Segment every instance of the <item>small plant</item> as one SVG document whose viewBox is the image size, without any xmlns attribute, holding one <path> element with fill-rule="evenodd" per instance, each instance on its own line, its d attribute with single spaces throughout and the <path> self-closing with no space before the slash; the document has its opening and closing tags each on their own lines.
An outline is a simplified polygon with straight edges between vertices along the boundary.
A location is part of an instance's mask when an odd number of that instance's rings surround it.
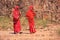
<svg viewBox="0 0 60 40">
<path fill-rule="evenodd" d="M 57 31 L 58 35 L 60 35 L 60 27 Z"/>
<path fill-rule="evenodd" d="M 47 20 L 37 19 L 35 19 L 35 23 L 37 28 L 40 28 L 38 27 L 43 26 L 43 28 L 47 27 Z"/>
<path fill-rule="evenodd" d="M 47 20 L 43 20 L 42 23 L 42 25 L 44 28 L 47 27 Z"/>
</svg>

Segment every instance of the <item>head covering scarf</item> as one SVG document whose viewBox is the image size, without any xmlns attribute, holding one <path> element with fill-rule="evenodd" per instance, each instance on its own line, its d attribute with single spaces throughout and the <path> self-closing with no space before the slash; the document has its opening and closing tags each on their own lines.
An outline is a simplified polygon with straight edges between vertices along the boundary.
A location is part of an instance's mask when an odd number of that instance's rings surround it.
<svg viewBox="0 0 60 40">
<path fill-rule="evenodd" d="M 19 9 L 19 6 L 15 6 L 15 8 L 14 6 L 15 10 Z"/>
<path fill-rule="evenodd" d="M 33 9 L 33 8 L 32 4 L 30 7 L 29 5 L 29 9 Z"/>
</svg>

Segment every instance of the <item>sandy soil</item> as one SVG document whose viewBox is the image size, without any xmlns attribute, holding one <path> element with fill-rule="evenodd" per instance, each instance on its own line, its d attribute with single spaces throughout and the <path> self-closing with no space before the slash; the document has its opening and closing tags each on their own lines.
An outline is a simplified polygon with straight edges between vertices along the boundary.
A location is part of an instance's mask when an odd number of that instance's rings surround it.
<svg viewBox="0 0 60 40">
<path fill-rule="evenodd" d="M 36 30 L 37 32 L 33 34 L 31 34 L 30 35 L 29 30 L 25 30 L 21 31 L 24 33 L 20 34 L 13 34 L 13 31 L 0 31 L 0 40 L 60 40 L 60 35 L 58 35 L 57 31 L 58 27 L 59 29 L 60 27 L 59 28 L 60 25 L 54 25 L 50 24 L 51 25 L 47 25 L 49 26 L 45 28 L 38 27 L 40 28 L 36 28 Z"/>
</svg>

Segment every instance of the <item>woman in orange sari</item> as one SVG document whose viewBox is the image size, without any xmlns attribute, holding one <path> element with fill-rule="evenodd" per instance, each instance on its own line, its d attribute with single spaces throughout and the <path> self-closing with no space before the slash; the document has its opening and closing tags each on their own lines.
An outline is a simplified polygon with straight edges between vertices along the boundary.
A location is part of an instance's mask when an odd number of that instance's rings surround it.
<svg viewBox="0 0 60 40">
<path fill-rule="evenodd" d="M 19 6 L 15 6 L 13 12 L 13 21 L 14 33 L 17 34 L 15 33 L 20 33 L 21 29 L 20 20 L 19 21 L 19 16 L 21 16 L 21 15 L 19 11 Z"/>
<path fill-rule="evenodd" d="M 33 6 L 30 6 L 28 12 L 27 10 L 26 16 L 28 20 L 29 23 L 30 33 L 35 33 L 36 31 L 34 27 L 35 23 L 34 22 L 34 18 L 35 14 L 33 10 Z"/>
</svg>

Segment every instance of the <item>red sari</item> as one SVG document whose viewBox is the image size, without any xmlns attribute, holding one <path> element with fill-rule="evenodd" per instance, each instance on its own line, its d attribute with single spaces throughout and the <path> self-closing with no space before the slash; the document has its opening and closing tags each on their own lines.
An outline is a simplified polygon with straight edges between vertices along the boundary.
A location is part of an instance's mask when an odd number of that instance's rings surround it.
<svg viewBox="0 0 60 40">
<path fill-rule="evenodd" d="M 27 11 L 26 16 L 28 20 L 29 23 L 30 33 L 35 33 L 36 31 L 34 27 L 35 23 L 34 22 L 34 18 L 35 14 L 33 10 L 32 11 L 33 6 L 30 6 L 30 9 Z"/>
<path fill-rule="evenodd" d="M 14 33 L 19 33 L 21 29 L 21 27 L 19 17 L 20 13 L 18 9 L 20 8 L 17 6 L 16 6 L 13 11 L 13 21 Z"/>
</svg>

